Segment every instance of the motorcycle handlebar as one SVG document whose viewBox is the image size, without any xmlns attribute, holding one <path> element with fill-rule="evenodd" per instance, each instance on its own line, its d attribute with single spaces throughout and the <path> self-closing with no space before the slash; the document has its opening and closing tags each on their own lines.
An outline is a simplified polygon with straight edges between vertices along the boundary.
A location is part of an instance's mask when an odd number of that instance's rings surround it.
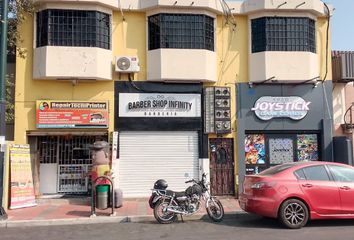
<svg viewBox="0 0 354 240">
<path fill-rule="evenodd" d="M 186 181 L 185 183 L 197 182 L 193 179 Z"/>
</svg>

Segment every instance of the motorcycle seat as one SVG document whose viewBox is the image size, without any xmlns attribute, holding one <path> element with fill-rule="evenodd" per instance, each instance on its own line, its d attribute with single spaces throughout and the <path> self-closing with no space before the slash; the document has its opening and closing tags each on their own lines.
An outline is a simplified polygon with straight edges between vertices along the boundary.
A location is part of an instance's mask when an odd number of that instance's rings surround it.
<svg viewBox="0 0 354 240">
<path fill-rule="evenodd" d="M 166 190 L 166 195 L 170 196 L 181 197 L 186 196 L 186 194 L 183 190 L 183 192 L 177 192 L 170 190 Z"/>
</svg>

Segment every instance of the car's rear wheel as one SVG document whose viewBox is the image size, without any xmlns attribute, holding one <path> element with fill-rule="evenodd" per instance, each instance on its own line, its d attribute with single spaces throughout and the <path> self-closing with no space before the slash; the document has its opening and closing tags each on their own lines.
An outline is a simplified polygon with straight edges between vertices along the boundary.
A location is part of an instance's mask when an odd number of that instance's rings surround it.
<svg viewBox="0 0 354 240">
<path fill-rule="evenodd" d="M 309 217 L 309 212 L 307 206 L 301 201 L 297 199 L 289 199 L 282 203 L 282 204 L 279 211 L 279 219 L 282 223 L 285 226 L 292 229 L 298 229 L 304 226 L 305 226 L 308 221 Z"/>
</svg>

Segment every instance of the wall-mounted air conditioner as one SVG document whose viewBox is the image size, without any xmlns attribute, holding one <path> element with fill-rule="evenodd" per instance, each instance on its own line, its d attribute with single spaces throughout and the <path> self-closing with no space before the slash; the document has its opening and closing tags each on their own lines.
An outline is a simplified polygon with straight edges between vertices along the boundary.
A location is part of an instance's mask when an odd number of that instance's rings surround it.
<svg viewBox="0 0 354 240">
<path fill-rule="evenodd" d="M 138 57 L 134 56 L 117 56 L 115 60 L 115 70 L 116 72 L 125 73 L 135 73 L 140 71 L 139 61 Z"/>
</svg>

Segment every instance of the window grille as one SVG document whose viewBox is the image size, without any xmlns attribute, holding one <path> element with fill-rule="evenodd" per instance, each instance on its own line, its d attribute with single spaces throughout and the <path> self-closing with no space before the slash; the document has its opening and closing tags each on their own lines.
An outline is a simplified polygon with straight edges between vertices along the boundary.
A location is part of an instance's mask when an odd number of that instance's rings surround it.
<svg viewBox="0 0 354 240">
<path fill-rule="evenodd" d="M 299 51 L 316 52 L 315 23 L 313 19 L 301 17 L 264 17 L 251 20 L 252 40 L 252 53 L 255 53 L 265 51 Z"/>
<path fill-rule="evenodd" d="M 204 49 L 214 51 L 214 19 L 206 15 L 190 14 L 159 14 L 148 17 L 149 46 L 149 50 L 163 48 L 198 49 Z"/>
<path fill-rule="evenodd" d="M 110 15 L 108 14 L 96 11 L 69 10 L 47 9 L 37 13 L 37 32 L 36 45 L 37 47 L 46 46 L 66 46 L 89 47 L 97 47 L 106 49 L 110 49 L 111 29 L 111 24 Z"/>
</svg>

